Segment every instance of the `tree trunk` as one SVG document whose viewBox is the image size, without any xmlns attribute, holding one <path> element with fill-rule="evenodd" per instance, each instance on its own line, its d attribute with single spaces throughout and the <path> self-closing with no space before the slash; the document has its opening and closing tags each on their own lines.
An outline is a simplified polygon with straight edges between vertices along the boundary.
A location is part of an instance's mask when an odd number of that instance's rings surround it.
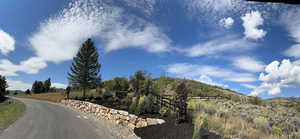
<svg viewBox="0 0 300 139">
<path fill-rule="evenodd" d="M 86 87 L 83 87 L 83 99 L 85 99 L 86 95 Z"/>
</svg>

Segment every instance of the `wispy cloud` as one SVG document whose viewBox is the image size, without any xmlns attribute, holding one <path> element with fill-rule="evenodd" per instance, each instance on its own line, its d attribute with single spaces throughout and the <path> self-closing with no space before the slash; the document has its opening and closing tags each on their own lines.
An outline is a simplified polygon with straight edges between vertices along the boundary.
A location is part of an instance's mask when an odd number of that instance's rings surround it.
<svg viewBox="0 0 300 139">
<path fill-rule="evenodd" d="M 35 64 L 29 63 L 33 66 L 27 68 L 23 67 L 21 61 L 20 65 L 14 64 L 7 60 L 2 60 L 2 68 L 0 68 L 0 72 L 1 72 L 8 76 L 15 76 L 18 71 L 31 74 L 36 73 L 47 66 L 46 62 L 52 62 L 59 63 L 63 61 L 71 60 L 83 42 L 88 38 L 94 38 L 100 40 L 102 48 L 106 52 L 116 51 L 117 50 L 127 48 L 137 48 L 145 50 L 152 53 L 158 53 L 170 51 L 170 46 L 171 40 L 156 26 L 134 15 L 129 15 L 124 8 L 114 5 L 114 3 L 103 0 L 77 0 L 71 2 L 68 7 L 64 9 L 56 15 L 49 18 L 41 23 L 37 30 L 28 38 L 29 42 L 35 53 L 35 55 L 22 62 L 31 62 L 38 59 L 39 60 Z M 143 4 L 140 2 L 135 4 L 129 1 L 123 1 L 129 6 L 137 8 L 141 8 Z M 144 2 L 145 6 L 150 6 L 151 10 L 156 2 L 149 0 Z M 14 67 L 10 72 L 6 66 Z M 8 51 L 7 47 L 4 48 L 3 53 Z M 1 39 L 0 37 L 0 50 L 2 50 Z"/>
<path fill-rule="evenodd" d="M 202 76 L 200 75 L 205 75 L 220 78 L 227 81 L 238 82 L 250 82 L 257 81 L 257 80 L 254 75 L 253 75 L 249 73 L 242 73 L 233 71 L 229 69 L 226 69 L 213 66 L 201 65 L 185 63 L 178 63 L 174 64 L 168 65 L 167 70 L 167 72 L 175 75 L 181 77 L 185 77 L 193 79 L 197 79 L 198 78 Z"/>
<path fill-rule="evenodd" d="M 223 53 L 226 52 L 240 52 L 252 49 L 259 45 L 254 42 L 252 42 L 246 39 L 240 38 L 234 35 L 230 35 L 223 37 L 214 39 L 207 42 L 201 43 L 199 43 L 189 48 L 182 50 L 181 51 L 185 52 L 187 56 L 193 57 L 200 56 L 210 55 Z"/>
<path fill-rule="evenodd" d="M 24 91 L 28 89 L 32 89 L 31 88 L 32 85 L 28 83 L 22 81 L 16 80 L 7 79 L 8 85 L 8 87 L 9 85 L 8 90 L 20 90 Z"/>
<path fill-rule="evenodd" d="M 15 50 L 15 40 L 11 35 L 6 32 L 4 32 L 1 28 L 0 30 L 0 53 L 4 54 L 5 55 L 9 53 L 10 52 Z"/>
<path fill-rule="evenodd" d="M 255 58 L 251 57 L 243 56 L 238 56 L 240 57 L 235 57 L 232 59 L 233 63 L 234 66 L 247 71 L 254 72 L 259 72 L 263 71 L 263 70 L 266 65 L 261 61 Z"/>
<path fill-rule="evenodd" d="M 284 55 L 297 58 L 300 58 L 300 27 L 299 29 L 300 23 L 300 10 L 298 9 L 290 9 L 282 13 L 280 20 L 282 24 L 287 30 L 289 33 L 289 34 L 294 40 L 297 44 L 292 45 L 291 47 L 284 51 Z"/>
<path fill-rule="evenodd" d="M 20 62 L 21 63 L 17 65 L 12 63 L 12 62 L 6 59 L 4 59 L 0 60 L 0 73 L 1 75 L 10 76 L 16 76 L 18 75 L 17 72 L 24 72 L 28 74 L 35 74 L 39 72 L 39 70 L 44 68 L 47 66 L 46 62 L 42 59 L 38 57 L 32 57 L 28 59 Z"/>
</svg>

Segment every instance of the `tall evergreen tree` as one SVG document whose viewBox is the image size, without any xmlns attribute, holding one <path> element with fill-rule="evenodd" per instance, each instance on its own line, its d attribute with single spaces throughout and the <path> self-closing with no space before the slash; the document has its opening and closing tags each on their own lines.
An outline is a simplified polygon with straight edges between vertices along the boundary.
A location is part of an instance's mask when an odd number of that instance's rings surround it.
<svg viewBox="0 0 300 139">
<path fill-rule="evenodd" d="M 44 92 L 49 92 L 51 85 L 51 79 L 49 77 L 44 83 Z"/>
<path fill-rule="evenodd" d="M 89 39 L 83 43 L 77 54 L 73 59 L 73 61 L 72 65 L 68 74 L 69 76 L 68 78 L 71 85 L 76 87 L 80 87 L 83 91 L 83 98 L 85 98 L 86 90 L 87 89 L 91 87 L 95 86 L 95 84 L 99 84 L 101 80 L 99 72 L 100 72 L 101 65 L 99 64 L 98 59 L 99 55 L 95 46 L 94 45 L 93 40 Z"/>
<path fill-rule="evenodd" d="M 1 76 L 0 74 L 0 99 L 3 98 L 6 93 L 6 88 L 8 88 L 8 86 L 5 76 Z"/>
</svg>

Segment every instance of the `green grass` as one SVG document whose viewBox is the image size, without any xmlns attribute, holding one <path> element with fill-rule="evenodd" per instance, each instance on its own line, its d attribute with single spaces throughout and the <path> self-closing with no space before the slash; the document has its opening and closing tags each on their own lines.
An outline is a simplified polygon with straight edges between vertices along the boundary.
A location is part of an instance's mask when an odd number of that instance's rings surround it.
<svg viewBox="0 0 300 139">
<path fill-rule="evenodd" d="M 19 102 L 15 103 L 17 104 L 1 104 L 0 102 L 0 133 L 5 129 L 11 124 L 18 119 L 18 117 L 22 116 L 22 115 L 25 110 L 25 105 L 23 103 Z"/>
</svg>

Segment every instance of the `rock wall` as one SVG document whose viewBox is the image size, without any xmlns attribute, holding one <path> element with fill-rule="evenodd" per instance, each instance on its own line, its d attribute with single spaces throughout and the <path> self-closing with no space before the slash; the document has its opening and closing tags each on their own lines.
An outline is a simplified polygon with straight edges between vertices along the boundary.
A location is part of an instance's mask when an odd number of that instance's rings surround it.
<svg viewBox="0 0 300 139">
<path fill-rule="evenodd" d="M 97 119 L 101 119 L 110 120 L 120 125 L 125 126 L 131 129 L 143 127 L 150 125 L 155 125 L 164 123 L 165 121 L 161 119 L 146 118 L 141 118 L 135 115 L 131 114 L 130 114 L 126 111 L 121 110 L 117 110 L 109 108 L 96 104 L 90 103 L 90 102 L 74 100 L 62 100 L 61 103 L 67 106 L 77 110 L 84 113 L 93 115 Z"/>
</svg>

